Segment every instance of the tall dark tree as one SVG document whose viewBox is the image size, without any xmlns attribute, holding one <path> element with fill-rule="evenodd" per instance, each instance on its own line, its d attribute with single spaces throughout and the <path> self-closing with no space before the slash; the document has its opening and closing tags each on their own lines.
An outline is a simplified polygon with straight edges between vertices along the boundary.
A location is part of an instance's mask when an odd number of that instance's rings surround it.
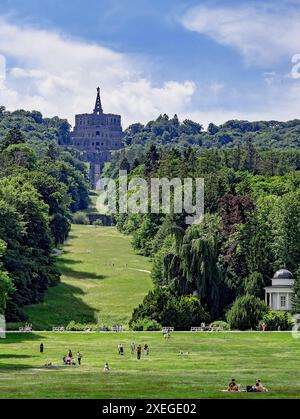
<svg viewBox="0 0 300 419">
<path fill-rule="evenodd" d="M 292 309 L 295 314 L 300 314 L 300 269 L 298 269 L 295 275 L 295 279 L 293 288 L 292 301 Z"/>
<path fill-rule="evenodd" d="M 152 144 L 149 149 L 146 155 L 145 162 L 145 175 L 146 177 L 150 177 L 154 174 L 155 174 L 159 166 L 160 155 L 158 151 L 156 145 Z"/>
<path fill-rule="evenodd" d="M 225 195 L 220 199 L 219 204 L 219 213 L 221 217 L 223 232 L 227 235 L 232 234 L 235 230 L 235 226 L 238 224 L 243 224 L 247 223 L 251 215 L 251 212 L 255 209 L 255 204 L 253 200 L 249 197 L 245 196 L 231 195 Z"/>
<path fill-rule="evenodd" d="M 9 147 L 10 145 L 21 144 L 25 142 L 25 138 L 21 131 L 19 129 L 15 128 L 14 128 L 10 130 L 9 131 L 2 141 L 0 139 L 0 152 Z"/>
</svg>

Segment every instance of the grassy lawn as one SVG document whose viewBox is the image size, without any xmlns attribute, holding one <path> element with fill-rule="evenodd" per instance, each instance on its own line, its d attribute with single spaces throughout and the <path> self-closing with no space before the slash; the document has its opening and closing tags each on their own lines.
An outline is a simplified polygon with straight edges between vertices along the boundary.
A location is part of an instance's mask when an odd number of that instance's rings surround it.
<svg viewBox="0 0 300 419">
<path fill-rule="evenodd" d="M 170 340 L 165 340 L 161 333 L 141 333 L 127 332 L 119 334 L 107 333 L 61 333 L 35 332 L 31 334 L 8 333 L 6 339 L 0 339 L 0 398 L 202 398 L 300 398 L 300 341 L 293 338 L 291 333 L 209 333 L 174 333 Z M 134 253 L 131 247 L 130 238 L 122 235 L 113 227 L 73 226 L 70 238 L 63 248 L 64 253 L 58 257 L 58 265 L 62 274 L 61 283 L 56 287 L 50 289 L 43 303 L 28 307 L 26 311 L 35 330 L 49 329 L 56 325 L 66 325 L 72 320 L 83 323 L 127 324 L 133 310 L 153 286 L 148 272 L 151 268 L 149 260 Z M 269 394 L 242 393 L 235 394 L 222 392 L 232 377 L 244 386 L 254 384 L 259 377 L 270 390 Z M 150 345 L 150 356 L 139 361 L 128 352 L 131 341 Z M 62 367 L 62 358 L 70 348 L 75 355 L 79 349 L 83 355 L 83 365 L 79 367 Z M 121 341 L 124 345 L 125 355 L 121 358 L 117 353 L 117 346 Z M 112 369 L 108 374 L 102 371 L 105 362 L 109 362 Z M 45 346 L 45 354 L 39 354 L 39 346 L 42 341 Z M 45 363 L 53 363 L 53 368 L 44 368 Z M 180 355 L 180 351 L 189 352 L 185 355 Z"/>
<path fill-rule="evenodd" d="M 118 334 L 104 333 L 92 334 L 41 333 L 25 334 L 8 334 L 6 339 L 0 340 L 0 398 L 276 398 L 300 398 L 300 340 L 293 339 L 291 333 L 254 332 L 250 333 L 174 333 L 170 340 L 164 340 L 161 333 L 128 333 Z M 265 386 L 271 391 L 267 394 L 243 393 L 234 394 L 221 392 L 232 377 L 244 386 L 254 383 L 255 379 L 260 378 Z M 50 362 L 57 366 L 61 365 L 63 356 L 71 348 L 74 354 L 79 350 L 83 353 L 82 367 L 73 367 L 45 369 L 43 364 Z M 150 356 L 139 361 L 129 353 L 130 341 L 143 344 L 147 343 L 150 347 Z M 124 358 L 117 355 L 117 346 L 119 342 L 123 343 L 125 350 Z M 105 374 L 102 369 L 107 360 L 112 370 Z M 45 346 L 45 353 L 41 355 L 38 348 L 42 341 Z M 180 350 L 188 351 L 190 355 L 179 355 Z"/>
<path fill-rule="evenodd" d="M 137 271 L 142 270 L 148 271 L 151 269 L 149 260 L 141 256 L 135 254 L 131 247 L 131 238 L 121 234 L 113 227 L 73 226 L 69 240 L 63 247 L 64 253 L 58 257 L 58 265 L 62 274 L 61 282 L 58 286 L 50 288 L 43 303 L 27 307 L 26 312 L 35 330 L 49 330 L 53 326 L 66 325 L 72 320 L 82 323 L 104 323 L 108 325 L 119 324 L 126 326 L 131 316 L 133 309 L 139 305 L 147 293 L 152 287 L 152 283 L 149 273 Z M 8 325 L 10 328 L 14 327 L 18 325 Z"/>
<path fill-rule="evenodd" d="M 97 201 L 98 198 L 100 193 L 96 191 L 91 191 L 90 194 L 90 204 L 87 210 L 81 211 L 87 214 L 91 214 L 96 213 L 98 212 L 96 207 Z"/>
</svg>

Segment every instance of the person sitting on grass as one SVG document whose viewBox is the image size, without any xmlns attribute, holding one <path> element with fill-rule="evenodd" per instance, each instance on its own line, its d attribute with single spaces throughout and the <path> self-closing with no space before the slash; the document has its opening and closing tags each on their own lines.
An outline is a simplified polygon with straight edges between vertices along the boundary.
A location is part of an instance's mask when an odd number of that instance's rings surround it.
<svg viewBox="0 0 300 419">
<path fill-rule="evenodd" d="M 237 383 L 236 385 L 236 380 L 234 379 L 232 379 L 228 386 L 228 391 L 231 392 L 236 392 L 240 391 L 240 387 Z"/>
<path fill-rule="evenodd" d="M 64 356 L 63 361 L 64 359 L 64 364 L 67 365 L 71 365 L 71 358 L 68 356 Z"/>
<path fill-rule="evenodd" d="M 70 365 L 75 366 L 76 364 L 75 360 L 72 358 L 68 356 L 64 356 L 63 359 L 64 366 L 65 365 Z"/>
<path fill-rule="evenodd" d="M 257 380 L 255 386 L 252 387 L 254 387 L 256 392 L 268 392 L 268 390 L 264 387 L 263 386 L 261 382 L 261 380 Z"/>
<path fill-rule="evenodd" d="M 106 372 L 110 371 L 110 368 L 108 363 L 106 362 L 104 366 L 103 371 Z"/>
<path fill-rule="evenodd" d="M 247 386 L 247 392 L 268 392 L 268 388 L 267 390 L 261 383 L 261 380 L 257 380 L 255 385 L 251 386 Z"/>
</svg>

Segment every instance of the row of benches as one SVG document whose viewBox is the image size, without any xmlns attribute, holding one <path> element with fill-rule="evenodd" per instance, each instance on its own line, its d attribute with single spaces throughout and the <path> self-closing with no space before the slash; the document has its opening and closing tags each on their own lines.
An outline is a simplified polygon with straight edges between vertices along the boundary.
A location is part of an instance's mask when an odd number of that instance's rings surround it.
<svg viewBox="0 0 300 419">
<path fill-rule="evenodd" d="M 110 330 L 110 331 L 115 332 L 123 332 L 123 327 L 121 326 L 112 326 Z M 52 330 L 54 332 L 64 332 L 65 330 L 65 328 L 63 327 L 53 327 Z M 101 329 L 104 331 L 106 331 L 106 328 L 105 330 Z M 87 331 L 89 331 L 88 329 Z"/>
<path fill-rule="evenodd" d="M 123 332 L 123 327 L 121 326 L 112 326 L 110 330 L 113 332 Z"/>
<path fill-rule="evenodd" d="M 200 325 L 202 326 L 196 327 L 191 327 L 190 331 L 193 332 L 200 332 L 208 330 L 210 330 L 210 328 L 204 324 Z M 163 327 L 162 331 L 163 331 L 164 335 L 166 333 L 174 332 L 175 328 L 173 327 Z"/>
<path fill-rule="evenodd" d="M 65 328 L 63 327 L 53 327 L 52 330 L 54 332 L 64 332 L 65 330 Z"/>
<path fill-rule="evenodd" d="M 214 327 L 208 326 L 204 324 L 198 327 L 191 327 L 190 331 L 193 332 L 214 331 L 217 331 L 221 329 L 217 327 Z M 174 327 L 164 327 L 162 330 L 164 334 L 172 332 L 174 332 Z"/>
<path fill-rule="evenodd" d="M 210 330 L 215 330 L 205 325 L 203 325 L 199 327 L 193 327 L 191 328 L 191 332 L 200 332 Z M 113 332 L 123 332 L 123 327 L 121 326 L 112 326 L 110 330 Z M 173 327 L 163 327 L 162 331 L 163 331 L 164 334 L 172 332 L 174 332 L 175 328 Z M 21 332 L 32 332 L 32 325 L 31 327 L 25 326 L 27 327 L 20 327 L 19 330 Z M 59 327 L 52 327 L 52 331 L 55 332 L 64 332 L 65 328 L 63 326 Z"/>
<path fill-rule="evenodd" d="M 21 332 L 32 332 L 32 326 L 28 326 L 24 327 L 20 327 L 19 330 Z"/>
</svg>

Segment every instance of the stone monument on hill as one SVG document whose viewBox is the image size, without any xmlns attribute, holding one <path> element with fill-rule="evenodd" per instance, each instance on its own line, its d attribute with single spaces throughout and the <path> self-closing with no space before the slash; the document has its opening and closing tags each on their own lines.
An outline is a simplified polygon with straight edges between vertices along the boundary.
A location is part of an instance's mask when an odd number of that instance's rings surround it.
<svg viewBox="0 0 300 419">
<path fill-rule="evenodd" d="M 75 116 L 75 125 L 71 135 L 72 145 L 77 148 L 80 153 L 80 158 L 90 164 L 90 178 L 92 187 L 95 187 L 105 163 L 110 161 L 111 157 L 111 152 L 122 148 L 123 133 L 121 123 L 121 116 L 113 114 L 105 114 L 103 112 L 100 94 L 100 88 L 98 87 L 95 107 L 93 113 L 79 114 Z"/>
</svg>

